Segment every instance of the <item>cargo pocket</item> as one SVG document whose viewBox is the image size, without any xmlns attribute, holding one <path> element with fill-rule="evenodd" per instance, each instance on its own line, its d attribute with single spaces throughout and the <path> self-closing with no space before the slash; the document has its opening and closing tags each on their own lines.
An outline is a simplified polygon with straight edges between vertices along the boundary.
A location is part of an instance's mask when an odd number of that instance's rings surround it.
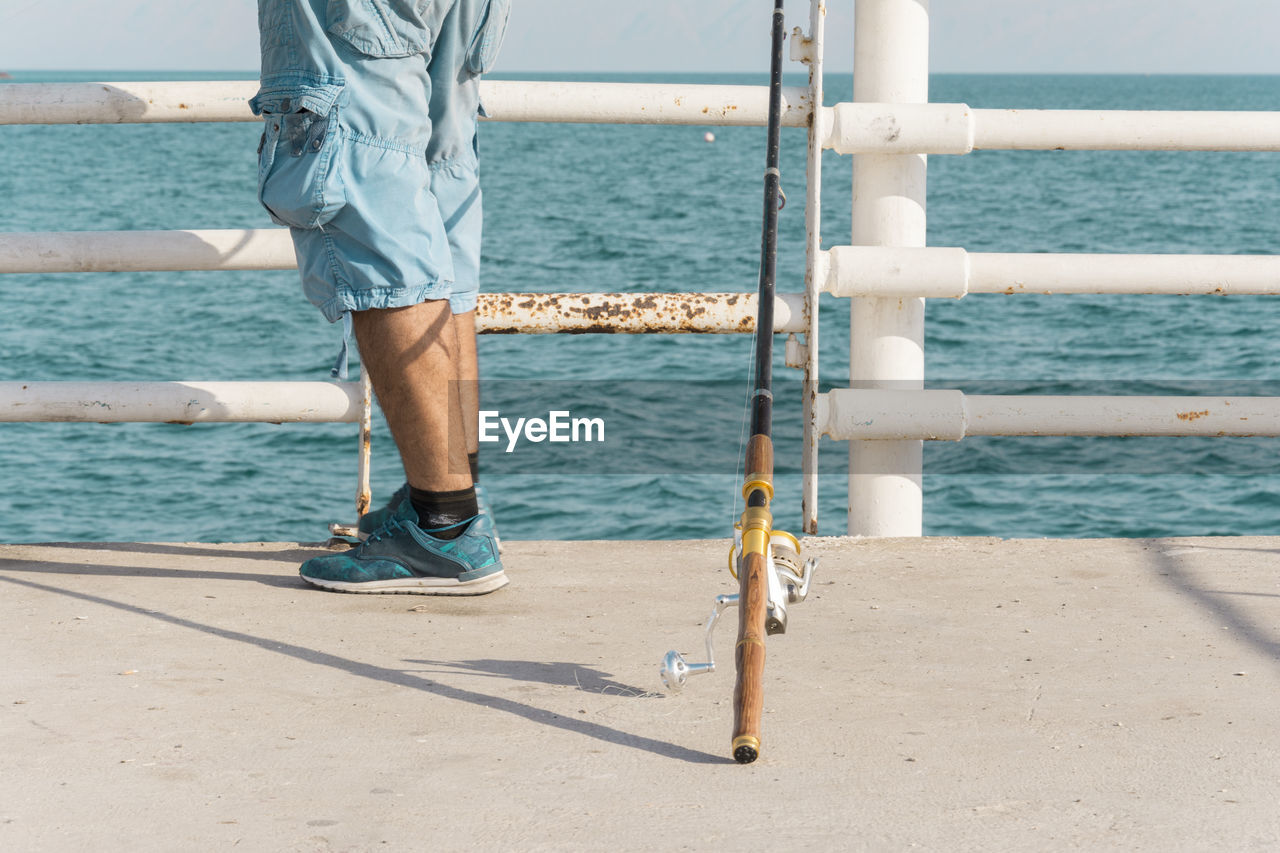
<svg viewBox="0 0 1280 853">
<path fill-rule="evenodd" d="M 471 41 L 467 61 L 469 70 L 475 74 L 489 73 L 495 63 L 505 35 L 511 8 L 511 0 L 489 0 L 486 11 Z"/>
<path fill-rule="evenodd" d="M 327 31 L 364 55 L 375 58 L 405 57 L 421 53 L 431 46 L 433 35 L 425 21 L 435 0 L 328 0 L 326 16 Z"/>
<path fill-rule="evenodd" d="M 276 223 L 299 229 L 314 229 L 332 220 L 346 202 L 344 186 L 340 168 L 342 140 L 338 126 L 338 105 L 331 103 L 324 114 L 310 108 L 325 105 L 304 97 L 307 106 L 287 111 L 297 106 L 297 97 L 281 96 L 262 100 L 264 128 L 259 147 L 258 188 L 259 201 Z"/>
</svg>

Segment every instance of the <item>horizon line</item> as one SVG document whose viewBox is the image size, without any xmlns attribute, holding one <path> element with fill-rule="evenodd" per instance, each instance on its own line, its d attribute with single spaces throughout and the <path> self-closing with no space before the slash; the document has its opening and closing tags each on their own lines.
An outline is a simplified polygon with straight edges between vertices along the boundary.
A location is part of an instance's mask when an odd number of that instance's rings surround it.
<svg viewBox="0 0 1280 853">
<path fill-rule="evenodd" d="M 1077 76 L 1081 77 L 1114 76 L 1139 77 L 1273 77 L 1280 76 L 1280 71 L 1057 71 L 1050 70 L 1024 71 L 976 71 L 930 70 L 929 75 L 980 76 Z M 260 75 L 260 69 L 206 68 L 87 67 L 83 68 L 51 67 L 0 68 L 0 75 L 43 73 L 119 73 L 128 72 L 147 73 Z M 504 69 L 484 76 L 493 79 L 500 79 L 506 75 L 567 75 L 578 76 L 592 74 L 619 75 L 634 75 L 655 74 L 664 75 L 683 74 L 703 76 L 752 74 L 767 77 L 769 71 L 758 69 L 734 70 L 659 70 L 655 69 L 635 70 L 534 70 Z M 853 77 L 853 71 L 826 72 L 825 77 Z M 803 68 L 787 73 L 795 76 L 807 74 Z"/>
</svg>

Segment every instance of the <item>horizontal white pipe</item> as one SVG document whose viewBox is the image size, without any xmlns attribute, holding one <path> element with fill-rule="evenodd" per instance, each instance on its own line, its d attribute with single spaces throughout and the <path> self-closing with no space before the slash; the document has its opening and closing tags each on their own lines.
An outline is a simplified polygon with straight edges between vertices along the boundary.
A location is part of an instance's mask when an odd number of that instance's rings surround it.
<svg viewBox="0 0 1280 853">
<path fill-rule="evenodd" d="M 971 253 L 959 248 L 939 247 L 917 248 L 836 246 L 828 253 L 825 291 L 843 297 L 867 296 L 959 298 L 969 293 L 1106 294 L 1256 294 L 1280 294 L 1280 255 L 1128 255 L 1009 253 Z"/>
<path fill-rule="evenodd" d="M 895 391 L 860 389 L 837 389 L 819 396 L 817 408 L 821 432 L 838 440 L 958 440 L 968 436 L 1280 436 L 1280 397 L 1015 396 L 967 395 L 953 390 Z"/>
<path fill-rule="evenodd" d="M 52 273 L 209 270 L 271 270 L 297 268 L 291 239 L 287 229 L 258 229 L 131 231 L 23 232 L 0 233 L 0 273 Z"/>
<path fill-rule="evenodd" d="M 105 423 L 130 422 L 199 423 L 225 422 L 359 422 L 363 401 L 359 382 L 21 382 L 0 382 L 0 422 L 88 422 Z"/>
<path fill-rule="evenodd" d="M 530 293 L 480 294 L 477 315 L 477 330 L 482 334 L 612 333 L 635 334 L 711 333 L 715 334 L 754 333 L 757 316 L 757 295 L 741 293 L 582 293 L 560 294 Z M 774 304 L 774 333 L 802 333 L 804 329 L 804 293 L 776 293 Z"/>
<path fill-rule="evenodd" d="M 769 91 L 767 86 L 622 83 L 481 81 L 481 95 L 487 117 L 493 121 L 677 125 L 762 126 L 767 124 Z M 783 87 L 783 126 L 803 127 L 808 125 L 811 109 L 807 87 Z"/>
<path fill-rule="evenodd" d="M 589 123 L 712 125 L 763 125 L 767 123 L 768 88 L 764 86 L 736 86 L 685 84 L 564 83 L 483 80 L 480 87 L 487 117 L 495 121 Z M 257 91 L 258 81 L 170 82 L 36 83 L 0 85 L 0 124 L 63 124 L 255 121 L 247 103 Z M 811 112 L 807 90 L 803 87 L 785 87 L 783 123 L 790 126 L 806 126 Z"/>
<path fill-rule="evenodd" d="M 1137 111 L 972 109 L 964 104 L 842 103 L 819 110 L 818 122 L 826 141 L 824 146 L 843 154 L 882 153 L 916 153 L 961 154 L 977 149 L 1050 150 L 1161 150 L 1280 151 L 1280 111 Z"/>
<path fill-rule="evenodd" d="M 1280 151 L 1280 111 L 1126 111 L 1048 110 L 1010 110 L 984 109 L 975 111 L 974 148 L 980 149 L 1049 150 L 1157 150 Z"/>
<path fill-rule="evenodd" d="M 892 104 L 856 103 L 821 108 L 819 118 L 827 146 L 844 153 L 964 153 L 973 149 L 1029 149 L 1279 151 L 1280 147 L 1280 111 L 1125 111 L 972 109 L 964 104 Z M 768 87 L 673 84 L 514 81 L 485 81 L 480 88 L 488 117 L 494 121 L 710 125 L 765 125 Z M 173 82 L 25 83 L 0 86 L 0 124 L 61 124 L 254 121 L 247 103 L 257 89 L 257 81 L 183 81 Z M 785 87 L 783 125 L 806 126 L 812 109 L 805 87 Z"/>
<path fill-rule="evenodd" d="M 82 232 L 0 232 L 0 274 L 208 270 L 283 270 L 297 267 L 289 231 L 282 229 L 243 230 Z M 735 293 L 578 293 L 564 294 L 496 293 L 480 295 L 477 318 L 480 333 L 754 333 L 757 308 L 755 295 Z M 775 303 L 775 332 L 803 333 L 803 293 L 778 294 Z"/>
</svg>

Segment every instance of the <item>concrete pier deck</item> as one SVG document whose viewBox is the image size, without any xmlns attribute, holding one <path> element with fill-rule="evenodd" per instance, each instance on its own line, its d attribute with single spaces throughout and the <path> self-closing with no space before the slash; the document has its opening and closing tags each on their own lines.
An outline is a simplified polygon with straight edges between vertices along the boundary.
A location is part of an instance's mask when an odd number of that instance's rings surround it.
<svg viewBox="0 0 1280 853">
<path fill-rule="evenodd" d="M 677 698 L 661 694 L 657 666 L 669 647 L 701 659 L 703 623 L 717 593 L 733 591 L 721 542 L 509 542 L 504 558 L 512 584 L 496 594 L 472 599 L 334 594 L 308 588 L 296 578 L 297 563 L 317 551 L 292 544 L 70 544 L 0 546 L 0 738 L 0 849 L 7 850 L 873 850 L 1275 850 L 1280 841 L 1280 537 L 1157 540 L 1005 541 L 992 539 L 808 540 L 806 552 L 823 558 L 813 595 L 793 609 L 789 633 L 769 640 L 763 757 L 748 767 L 729 761 L 735 610 L 717 632 L 721 671 L 693 679 Z"/>
</svg>

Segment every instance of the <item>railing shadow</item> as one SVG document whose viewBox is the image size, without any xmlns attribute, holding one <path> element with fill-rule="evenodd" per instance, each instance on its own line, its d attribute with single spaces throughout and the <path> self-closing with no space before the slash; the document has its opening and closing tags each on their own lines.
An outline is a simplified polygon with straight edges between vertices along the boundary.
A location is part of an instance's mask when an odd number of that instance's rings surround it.
<svg viewBox="0 0 1280 853">
<path fill-rule="evenodd" d="M 1187 596 L 1222 625 L 1230 628 L 1231 634 L 1265 656 L 1280 670 L 1280 634 L 1275 633 L 1273 625 L 1263 625 L 1226 597 L 1231 596 L 1273 598 L 1280 598 L 1278 594 L 1240 590 L 1209 589 L 1197 581 L 1192 571 L 1178 559 L 1176 554 L 1171 555 L 1164 552 L 1177 549 L 1152 543 L 1151 552 L 1157 578 L 1180 593 Z M 1192 550 L 1231 551 L 1273 554 L 1280 553 L 1280 549 L 1209 546 L 1196 545 L 1187 547 Z"/>
<path fill-rule="evenodd" d="M 42 547 L 76 550 L 160 554 L 237 559 L 248 559 L 301 564 L 305 560 L 329 551 L 323 544 L 298 543 L 298 547 L 286 550 L 262 551 L 245 549 L 239 550 L 207 547 L 196 544 L 160 543 L 70 542 L 66 543 L 40 543 Z M 134 574 L 147 575 L 153 569 L 139 567 Z"/>
<path fill-rule="evenodd" d="M 546 662 L 483 659 L 466 661 L 408 660 L 404 662 L 438 668 L 419 671 L 425 674 L 455 673 L 460 672 L 479 677 L 500 678 L 559 686 L 571 686 L 584 692 L 605 694 L 612 692 L 627 698 L 662 698 L 660 694 L 612 680 L 611 674 L 570 662 Z"/>
<path fill-rule="evenodd" d="M 37 582 L 0 575 L 0 582 L 85 601 L 239 643 L 315 665 L 327 667 L 354 676 L 397 686 L 509 714 L 518 718 L 611 744 L 652 753 L 669 759 L 698 764 L 733 764 L 731 759 L 643 736 L 628 733 L 594 722 L 568 717 L 513 700 L 455 687 L 422 678 L 414 672 L 365 663 L 318 650 L 203 623 L 92 594 L 68 590 Z M 503 668 L 518 667 L 520 662 L 495 662 Z"/>
<path fill-rule="evenodd" d="M 109 577 L 162 578 L 214 580 L 248 581 L 281 588 L 296 587 L 304 584 L 296 575 L 270 574 L 253 574 L 242 572 L 232 572 L 201 570 L 197 571 L 180 569 L 120 565 L 67 563 L 6 558 L 0 558 L 0 571 L 56 575 L 81 575 L 95 577 Z M 224 552 L 209 552 L 214 556 L 232 556 Z M 302 555 L 315 556 L 314 552 L 297 552 Z"/>
</svg>

